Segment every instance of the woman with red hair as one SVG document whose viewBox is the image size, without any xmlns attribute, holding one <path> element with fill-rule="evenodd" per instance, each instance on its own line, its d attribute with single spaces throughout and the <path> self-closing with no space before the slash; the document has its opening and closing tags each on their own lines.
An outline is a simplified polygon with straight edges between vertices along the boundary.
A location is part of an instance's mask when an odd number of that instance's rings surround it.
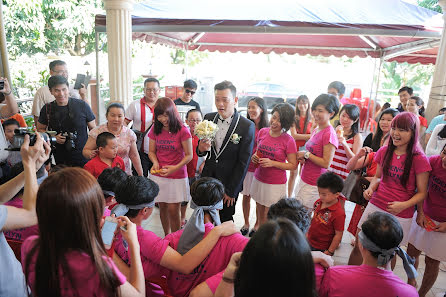
<svg viewBox="0 0 446 297">
<path fill-rule="evenodd" d="M 149 141 L 149 157 L 153 164 L 150 173 L 150 178 L 158 184 L 160 189 L 159 194 L 155 200 L 159 204 L 161 221 L 165 235 L 180 229 L 180 204 L 181 202 L 190 200 L 189 187 L 186 166 L 192 158 L 192 141 L 190 131 L 182 122 L 172 100 L 165 97 L 157 100 L 154 109 L 154 124 L 148 133 Z"/>
<path fill-rule="evenodd" d="M 389 144 L 380 148 L 375 155 L 375 161 L 377 165 L 376 173 L 370 184 L 369 188 L 364 191 L 364 198 L 370 200 L 358 224 L 358 228 L 361 229 L 362 224 L 367 218 L 369 214 L 377 211 L 390 213 L 396 217 L 402 226 L 404 235 L 401 245 L 406 245 L 408 242 L 408 237 L 416 205 L 421 208 L 427 193 L 427 189 L 429 174 L 431 167 L 427 158 L 422 150 L 418 141 L 419 121 L 417 117 L 413 113 L 407 112 L 403 112 L 395 117 L 391 122 L 390 137 Z M 349 265 L 359 265 L 362 261 L 357 244 L 356 243 L 349 260 Z"/>
</svg>

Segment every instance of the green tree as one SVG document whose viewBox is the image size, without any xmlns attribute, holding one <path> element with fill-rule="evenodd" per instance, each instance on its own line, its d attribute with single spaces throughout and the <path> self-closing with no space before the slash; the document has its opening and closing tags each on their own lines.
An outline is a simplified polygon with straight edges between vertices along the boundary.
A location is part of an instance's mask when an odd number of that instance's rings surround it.
<svg viewBox="0 0 446 297">
<path fill-rule="evenodd" d="M 438 0 L 418 0 L 417 2 L 419 6 L 430 9 L 439 13 L 443 13 L 442 12 L 441 6 L 438 4 Z"/>
<path fill-rule="evenodd" d="M 383 79 L 381 85 L 381 89 L 393 90 L 397 90 L 403 86 L 410 86 L 416 91 L 420 90 L 429 84 L 435 68 L 431 65 L 412 64 L 404 63 L 399 63 L 395 62 L 385 62 L 382 69 Z"/>
<path fill-rule="evenodd" d="M 187 61 L 189 66 L 193 66 L 200 63 L 204 60 L 208 58 L 208 54 L 203 52 L 189 50 L 188 53 Z M 185 65 L 186 63 L 186 51 L 181 49 L 173 49 L 171 53 L 170 52 L 170 56 L 172 60 L 172 64 L 181 64 Z"/>
<path fill-rule="evenodd" d="M 86 55 L 94 51 L 95 42 L 94 33 L 94 16 L 99 13 L 103 13 L 102 4 L 102 0 L 3 0 L 4 8 L 5 28 L 8 46 L 8 51 L 12 58 L 25 54 L 31 55 L 39 52 L 46 53 L 52 52 L 56 54 L 67 52 L 75 56 L 81 56 Z"/>
</svg>

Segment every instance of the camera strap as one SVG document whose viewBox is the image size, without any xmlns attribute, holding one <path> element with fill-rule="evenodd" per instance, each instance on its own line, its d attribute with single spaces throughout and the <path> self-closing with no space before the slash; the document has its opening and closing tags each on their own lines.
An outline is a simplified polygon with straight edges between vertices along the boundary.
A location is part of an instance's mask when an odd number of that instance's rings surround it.
<svg viewBox="0 0 446 297">
<path fill-rule="evenodd" d="M 62 119 L 60 117 L 62 116 L 58 113 L 57 108 L 57 103 L 55 100 L 51 102 L 46 104 L 46 111 L 48 127 L 48 130 L 54 130 L 58 132 L 58 133 L 65 132 L 73 132 L 74 130 L 73 124 L 72 119 L 73 121 L 73 115 L 71 112 L 71 107 L 70 109 L 71 101 L 74 99 L 70 98 L 69 97 L 67 107 L 68 111 L 67 114 L 68 118 L 68 122 L 67 123 L 66 118 Z M 53 127 L 53 125 L 51 125 L 51 119 L 53 119 L 58 122 L 56 123 L 58 127 Z M 69 124 L 67 125 L 61 125 L 63 120 L 64 124 Z"/>
</svg>

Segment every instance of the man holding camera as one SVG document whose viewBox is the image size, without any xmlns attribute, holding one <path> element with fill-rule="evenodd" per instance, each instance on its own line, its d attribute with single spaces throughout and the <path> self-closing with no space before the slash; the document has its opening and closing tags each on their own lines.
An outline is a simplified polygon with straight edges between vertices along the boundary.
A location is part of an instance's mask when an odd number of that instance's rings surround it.
<svg viewBox="0 0 446 297">
<path fill-rule="evenodd" d="M 56 100 L 52 94 L 47 86 L 44 86 L 37 90 L 33 100 L 32 114 L 34 118 L 35 123 L 37 123 L 39 118 L 42 107 L 46 104 Z M 59 60 L 55 60 L 49 63 L 50 76 L 60 75 L 64 77 L 68 80 L 68 71 L 66 62 Z M 85 100 L 87 91 L 83 83 L 81 88 L 79 90 L 69 87 L 69 96 L 73 98 Z"/>
<path fill-rule="evenodd" d="M 69 85 L 67 79 L 63 76 L 58 75 L 50 77 L 48 81 L 48 86 L 51 93 L 55 98 L 55 101 L 45 104 L 41 109 L 37 125 L 38 132 L 52 131 L 56 131 L 56 142 L 53 147 L 53 152 L 57 164 L 65 164 L 71 166 L 78 166 L 82 167 L 88 161 L 82 156 L 82 151 L 88 137 L 87 126 L 90 131 L 96 126 L 95 121 L 95 117 L 90 107 L 86 102 L 69 97 Z"/>
</svg>

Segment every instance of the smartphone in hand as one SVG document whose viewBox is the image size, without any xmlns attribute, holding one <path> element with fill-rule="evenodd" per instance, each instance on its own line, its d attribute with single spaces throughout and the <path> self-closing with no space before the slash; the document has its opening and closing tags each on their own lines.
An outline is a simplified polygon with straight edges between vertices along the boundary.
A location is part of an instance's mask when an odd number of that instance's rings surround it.
<svg viewBox="0 0 446 297">
<path fill-rule="evenodd" d="M 118 222 L 116 218 L 110 217 L 105 217 L 105 222 L 102 228 L 101 234 L 104 245 L 107 250 L 109 250 L 112 246 L 112 244 L 116 228 L 117 228 Z"/>
</svg>

